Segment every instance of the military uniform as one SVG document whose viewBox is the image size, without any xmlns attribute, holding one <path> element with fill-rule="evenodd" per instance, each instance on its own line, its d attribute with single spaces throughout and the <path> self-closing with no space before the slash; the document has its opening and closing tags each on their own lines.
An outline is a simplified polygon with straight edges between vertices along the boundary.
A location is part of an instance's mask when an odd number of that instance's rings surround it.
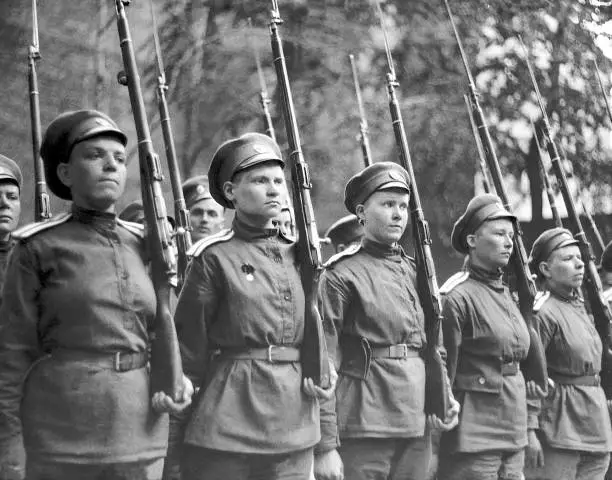
<svg viewBox="0 0 612 480">
<path fill-rule="evenodd" d="M 305 478 L 312 467 L 312 448 L 320 439 L 318 402 L 305 394 L 301 388 L 302 379 L 300 349 L 304 328 L 305 299 L 297 264 L 295 244 L 280 234 L 278 228 L 257 228 L 244 223 L 238 211 L 231 228 L 193 244 L 191 262 L 180 297 L 175 317 L 185 372 L 200 389 L 186 429 L 184 460 L 181 467 L 183 479 L 252 478 Z M 270 161 L 283 165 L 278 148 L 272 140 L 261 134 L 248 134 L 223 145 L 216 152 L 209 171 L 210 191 L 217 202 L 228 208 L 234 208 L 222 193 L 222 185 L 238 171 Z"/>
<path fill-rule="evenodd" d="M 338 434 L 341 444 L 338 450 L 344 465 L 345 477 L 349 479 L 425 479 L 430 458 L 431 442 L 425 426 L 425 365 L 420 355 L 426 343 L 423 312 L 416 289 L 416 269 L 414 261 L 397 245 L 385 245 L 364 237 L 360 245 L 351 247 L 328 260 L 321 282 L 320 306 L 329 352 L 334 355 L 340 373 L 334 401 L 326 403 L 322 410 L 322 440 L 318 448 L 319 453 L 338 447 Z M 375 191 L 387 188 L 399 188 L 409 193 L 407 173 L 398 165 L 388 162 L 379 162 L 352 178 L 347 185 L 345 203 L 350 212 L 355 213 L 355 205 L 362 203 Z"/>
<path fill-rule="evenodd" d="M 518 307 L 508 289 L 502 281 L 502 270 L 491 272 L 473 266 L 468 259 L 465 271 L 455 274 L 440 288 L 443 295 L 443 335 L 447 356 L 447 366 L 455 397 L 462 404 L 458 427 L 442 436 L 440 448 L 440 468 L 437 476 L 442 480 L 453 479 L 521 479 L 524 459 L 523 449 L 527 444 L 527 407 L 525 382 L 518 363 L 526 358 L 529 347 L 529 333 Z M 502 218 L 514 219 L 512 215 L 503 209 L 498 198 L 492 195 L 483 195 L 472 200 L 465 213 L 456 223 L 452 236 L 453 247 L 462 254 L 468 254 L 467 237 L 486 221 Z"/>
<path fill-rule="evenodd" d="M 348 215 L 341 218 L 335 222 L 328 228 L 324 234 L 324 238 L 328 239 L 334 247 L 336 254 L 354 244 L 358 244 L 363 236 L 363 227 L 360 223 L 356 215 Z"/>
<path fill-rule="evenodd" d="M 526 478 L 559 480 L 572 479 L 599 479 L 603 477 L 609 462 L 609 453 L 612 448 L 612 430 L 604 392 L 600 384 L 599 374 L 601 370 L 602 344 L 591 317 L 587 312 L 583 301 L 576 292 L 571 298 L 556 291 L 543 292 L 534 304 L 535 324 L 545 348 L 549 378 L 556 384 L 541 403 L 538 431 L 544 454 L 544 468 L 530 469 Z M 533 271 L 537 272 L 539 263 L 546 260 L 554 250 L 578 243 L 567 229 L 556 228 L 545 231 L 535 242 L 532 251 Z"/>
<path fill-rule="evenodd" d="M 0 155 L 0 183 L 9 182 L 15 184 L 21 191 L 22 181 L 22 176 L 20 168 L 14 161 L 7 157 Z M 8 239 L 0 240 L 0 300 L 1 298 L 1 294 L 5 281 L 5 274 L 10 254 L 15 244 L 14 239 L 9 235 Z"/>
<path fill-rule="evenodd" d="M 6 439 L 23 433 L 27 456 L 27 479 L 114 478 L 160 478 L 167 437 L 167 416 L 152 412 L 147 365 L 150 329 L 156 313 L 155 291 L 148 275 L 142 226 L 118 220 L 114 214 L 87 210 L 73 204 L 71 213 L 59 215 L 46 222 L 25 227 L 14 234 L 18 241 L 7 269 L 12 282 L 6 283 L 0 318 L 0 438 Z M 59 180 L 50 164 L 65 161 L 74 143 L 101 135 L 112 135 L 125 144 L 125 136 L 108 117 L 94 110 L 63 114 L 48 127 L 41 151 L 46 168 L 48 185 L 55 194 L 69 201 L 71 194 Z"/>
</svg>

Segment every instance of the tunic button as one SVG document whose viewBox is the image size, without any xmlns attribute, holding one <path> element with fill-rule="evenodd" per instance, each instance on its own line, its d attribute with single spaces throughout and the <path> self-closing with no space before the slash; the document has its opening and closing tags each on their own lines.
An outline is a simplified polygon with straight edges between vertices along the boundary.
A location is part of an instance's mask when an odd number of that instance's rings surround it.
<svg viewBox="0 0 612 480">
<path fill-rule="evenodd" d="M 485 379 L 484 377 L 479 377 L 478 380 L 478 382 L 480 385 L 484 385 L 486 380 Z"/>
<path fill-rule="evenodd" d="M 290 295 L 285 295 L 284 298 L 287 302 L 288 301 L 290 300 Z"/>
</svg>

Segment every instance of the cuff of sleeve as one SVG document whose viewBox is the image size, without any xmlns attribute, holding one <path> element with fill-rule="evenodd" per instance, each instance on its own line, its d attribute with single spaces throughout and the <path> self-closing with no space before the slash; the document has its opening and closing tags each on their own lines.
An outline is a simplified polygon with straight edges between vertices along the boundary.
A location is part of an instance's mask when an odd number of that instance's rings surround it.
<svg viewBox="0 0 612 480">
<path fill-rule="evenodd" d="M 315 445 L 314 452 L 315 454 L 319 454 L 324 453 L 330 450 L 336 449 L 340 444 L 339 437 L 337 431 L 337 426 L 335 423 L 321 422 L 321 439 L 317 445 Z"/>
<path fill-rule="evenodd" d="M 528 414 L 527 423 L 527 428 L 530 430 L 536 430 L 539 428 L 539 424 L 538 417 L 537 415 Z"/>
<path fill-rule="evenodd" d="M 339 448 L 340 444 L 339 438 L 332 439 L 328 439 L 327 441 L 320 441 L 314 448 L 314 455 L 320 455 L 327 452 Z"/>
</svg>

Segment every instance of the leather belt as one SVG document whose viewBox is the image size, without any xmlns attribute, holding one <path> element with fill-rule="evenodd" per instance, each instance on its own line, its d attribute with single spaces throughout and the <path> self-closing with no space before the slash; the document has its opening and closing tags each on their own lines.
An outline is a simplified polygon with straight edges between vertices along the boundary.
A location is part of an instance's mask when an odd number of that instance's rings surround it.
<svg viewBox="0 0 612 480">
<path fill-rule="evenodd" d="M 215 353 L 221 358 L 239 360 L 266 360 L 272 363 L 286 363 L 297 362 L 301 359 L 300 349 L 293 347 L 288 347 L 271 345 L 266 348 L 224 348 L 220 349 Z"/>
<path fill-rule="evenodd" d="M 502 376 L 513 376 L 518 374 L 519 368 L 519 363 L 517 362 L 510 362 L 506 363 L 502 363 L 501 370 Z"/>
<path fill-rule="evenodd" d="M 555 383 L 563 385 L 595 386 L 600 386 L 600 378 L 598 374 L 592 375 L 576 376 L 572 376 L 554 373 L 549 374 L 549 376 Z"/>
<path fill-rule="evenodd" d="M 59 348 L 51 351 L 51 357 L 55 359 L 73 361 L 82 361 L 92 363 L 99 367 L 110 369 L 119 372 L 125 372 L 142 368 L 146 366 L 149 360 L 148 352 L 118 352 L 112 353 L 92 352 Z"/>
<path fill-rule="evenodd" d="M 420 357 L 420 351 L 411 348 L 406 344 L 396 344 L 383 347 L 372 347 L 372 358 L 382 358 L 399 359 Z"/>
</svg>

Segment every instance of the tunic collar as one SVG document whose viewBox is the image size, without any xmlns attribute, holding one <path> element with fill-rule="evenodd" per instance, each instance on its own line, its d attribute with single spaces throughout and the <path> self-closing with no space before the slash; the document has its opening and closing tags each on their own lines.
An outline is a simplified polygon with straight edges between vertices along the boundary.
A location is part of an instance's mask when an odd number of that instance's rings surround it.
<svg viewBox="0 0 612 480">
<path fill-rule="evenodd" d="M 279 236 L 279 228 L 267 228 L 255 227 L 247 224 L 237 216 L 235 216 L 233 221 L 232 228 L 236 235 L 237 236 L 246 240 L 251 240 L 269 238 Z"/>
<path fill-rule="evenodd" d="M 0 252 L 6 252 L 10 251 L 14 244 L 15 243 L 13 239 L 9 236 L 10 237 L 6 240 L 0 240 Z"/>
<path fill-rule="evenodd" d="M 403 255 L 403 251 L 402 247 L 397 244 L 392 245 L 384 244 L 375 241 L 364 237 L 362 240 L 362 246 L 365 251 L 372 255 L 376 257 L 383 258 L 394 258 L 399 259 Z"/>
<path fill-rule="evenodd" d="M 491 286 L 497 289 L 504 289 L 503 279 L 502 281 L 503 274 L 503 270 L 501 268 L 494 271 L 487 270 L 483 268 L 475 266 L 468 260 L 466 263 L 466 270 L 470 272 L 470 277 L 475 279 L 481 282 Z"/>
<path fill-rule="evenodd" d="M 116 225 L 116 213 L 102 212 L 83 208 L 78 206 L 73 203 L 72 208 L 72 214 L 74 219 L 82 223 L 96 227 L 109 230 L 113 230 Z"/>
<path fill-rule="evenodd" d="M 570 296 L 567 295 L 552 289 L 549 289 L 551 295 L 560 300 L 567 303 L 574 304 L 582 304 L 583 300 L 577 290 L 573 290 Z"/>
</svg>

